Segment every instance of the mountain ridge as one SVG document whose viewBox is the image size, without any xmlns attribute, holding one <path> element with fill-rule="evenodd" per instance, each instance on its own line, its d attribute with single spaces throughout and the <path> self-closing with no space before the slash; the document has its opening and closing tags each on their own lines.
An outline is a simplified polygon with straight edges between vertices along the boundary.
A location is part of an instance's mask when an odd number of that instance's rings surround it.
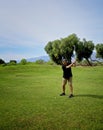
<svg viewBox="0 0 103 130">
<path fill-rule="evenodd" d="M 43 61 L 48 62 L 50 59 L 51 58 L 47 55 L 43 56 L 40 56 L 32 58 L 25 59 L 29 62 L 34 62 L 38 60 L 45 60 Z M 102 59 L 98 58 L 96 58 L 96 53 L 95 50 L 92 54 L 90 59 L 93 61 L 103 61 Z M 75 57 L 75 56 L 74 55 L 74 57 Z"/>
<path fill-rule="evenodd" d="M 50 60 L 49 56 L 39 56 L 37 57 L 25 59 L 29 62 L 34 62 L 38 60 L 44 60 L 46 62 Z"/>
</svg>

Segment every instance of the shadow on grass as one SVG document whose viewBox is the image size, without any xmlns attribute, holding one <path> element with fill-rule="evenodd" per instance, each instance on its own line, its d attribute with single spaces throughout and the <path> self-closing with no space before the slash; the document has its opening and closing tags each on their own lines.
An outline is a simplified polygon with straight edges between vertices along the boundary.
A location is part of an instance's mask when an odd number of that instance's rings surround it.
<svg viewBox="0 0 103 130">
<path fill-rule="evenodd" d="M 79 95 L 74 95 L 77 97 L 87 97 L 94 98 L 103 99 L 103 95 L 98 95 L 86 94 L 81 94 Z"/>
</svg>

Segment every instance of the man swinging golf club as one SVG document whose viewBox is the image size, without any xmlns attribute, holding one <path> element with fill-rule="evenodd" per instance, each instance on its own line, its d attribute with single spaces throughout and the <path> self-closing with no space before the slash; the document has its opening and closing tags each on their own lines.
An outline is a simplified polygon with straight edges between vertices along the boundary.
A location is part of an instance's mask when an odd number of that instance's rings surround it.
<svg viewBox="0 0 103 130">
<path fill-rule="evenodd" d="M 65 87 L 67 83 L 67 81 L 68 81 L 70 88 L 70 93 L 69 98 L 71 98 L 75 95 L 73 95 L 73 91 L 72 78 L 72 72 L 71 67 L 75 65 L 76 61 L 72 62 L 74 63 L 70 63 L 65 59 L 63 59 L 62 62 L 63 78 L 62 83 L 62 91 L 63 91 L 60 95 L 60 96 L 64 96 L 65 94 Z"/>
</svg>

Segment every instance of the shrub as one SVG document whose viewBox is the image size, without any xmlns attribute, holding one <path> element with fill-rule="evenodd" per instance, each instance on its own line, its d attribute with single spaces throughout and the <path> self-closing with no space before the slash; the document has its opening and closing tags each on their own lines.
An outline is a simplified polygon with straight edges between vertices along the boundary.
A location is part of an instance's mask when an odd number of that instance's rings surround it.
<svg viewBox="0 0 103 130">
<path fill-rule="evenodd" d="M 20 62 L 20 64 L 24 65 L 27 64 L 27 60 L 26 59 L 22 59 Z"/>
<path fill-rule="evenodd" d="M 10 62 L 6 64 L 9 65 L 16 65 L 17 63 L 17 61 L 15 60 L 10 60 Z"/>
<path fill-rule="evenodd" d="M 36 62 L 34 63 L 40 64 L 44 64 L 46 62 L 44 60 L 40 59 L 41 60 L 36 60 Z"/>
<path fill-rule="evenodd" d="M 5 61 L 1 59 L 0 60 L 0 64 L 5 64 Z"/>
</svg>

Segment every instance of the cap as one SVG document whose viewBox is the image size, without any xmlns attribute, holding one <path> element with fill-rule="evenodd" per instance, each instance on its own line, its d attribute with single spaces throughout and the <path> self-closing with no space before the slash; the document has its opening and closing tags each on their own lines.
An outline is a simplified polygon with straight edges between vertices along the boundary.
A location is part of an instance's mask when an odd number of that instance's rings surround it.
<svg viewBox="0 0 103 130">
<path fill-rule="evenodd" d="M 62 62 L 66 61 L 67 62 L 69 61 L 66 59 L 62 59 Z"/>
</svg>

